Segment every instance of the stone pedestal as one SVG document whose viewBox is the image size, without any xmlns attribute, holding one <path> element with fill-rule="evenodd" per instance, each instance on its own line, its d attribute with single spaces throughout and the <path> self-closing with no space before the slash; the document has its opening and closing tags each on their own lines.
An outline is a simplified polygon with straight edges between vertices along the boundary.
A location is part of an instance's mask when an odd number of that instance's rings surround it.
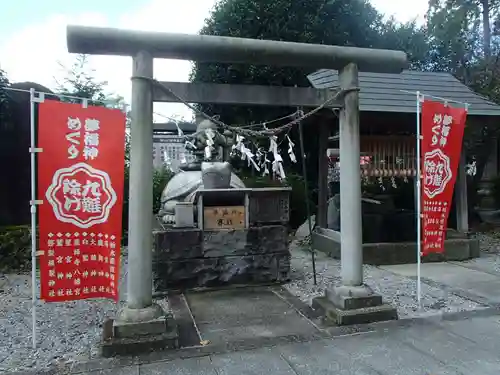
<svg viewBox="0 0 500 375">
<path fill-rule="evenodd" d="M 116 320 L 108 320 L 103 325 L 102 356 L 107 357 L 119 355 L 133 355 L 157 350 L 172 349 L 178 348 L 178 332 L 177 325 L 172 315 L 164 313 L 160 306 L 153 304 L 152 306 L 142 309 L 130 309 L 126 307 L 119 312 Z"/>
<path fill-rule="evenodd" d="M 256 285 L 287 282 L 290 276 L 290 258 L 288 229 L 290 188 L 263 188 L 259 189 L 202 189 L 198 191 L 197 212 L 197 228 L 167 228 L 153 232 L 154 243 L 153 260 L 153 283 L 155 292 L 162 293 L 172 290 L 182 290 L 196 288 L 208 288 L 235 285 Z M 222 218 L 232 218 L 227 222 Z M 228 216 L 231 212 L 237 216 Z"/>
<path fill-rule="evenodd" d="M 290 254 L 288 246 L 288 233 L 285 225 L 268 225 L 259 227 L 252 227 L 247 229 L 219 231 L 215 230 L 183 229 L 170 229 L 153 233 L 155 241 L 153 264 L 153 283 L 155 292 L 163 293 L 173 289 L 184 289 L 214 287 L 237 285 L 279 283 L 289 281 L 290 271 Z"/>
<path fill-rule="evenodd" d="M 366 285 L 360 286 L 342 286 L 333 288 L 326 291 L 325 297 L 318 297 L 313 300 L 313 308 L 321 311 L 324 315 L 327 323 L 338 325 L 348 325 L 370 323 L 380 321 L 394 320 L 398 319 L 397 309 L 388 304 L 384 304 L 381 296 L 376 294 Z"/>
</svg>

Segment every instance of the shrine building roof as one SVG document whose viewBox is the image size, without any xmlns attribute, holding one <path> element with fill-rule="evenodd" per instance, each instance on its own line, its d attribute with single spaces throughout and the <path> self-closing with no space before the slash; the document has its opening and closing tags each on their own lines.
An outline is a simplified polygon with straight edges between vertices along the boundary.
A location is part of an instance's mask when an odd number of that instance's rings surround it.
<svg viewBox="0 0 500 375">
<path fill-rule="evenodd" d="M 445 72 L 426 72 L 406 70 L 399 74 L 381 73 L 359 72 L 360 96 L 360 110 L 364 112 L 383 112 L 416 113 L 416 92 L 418 91 L 422 94 L 456 101 L 469 104 L 468 116 L 500 116 L 500 106 L 488 100 L 471 90 L 452 75 Z M 339 87 L 337 70 L 323 69 L 306 76 L 314 88 L 319 89 Z"/>
</svg>

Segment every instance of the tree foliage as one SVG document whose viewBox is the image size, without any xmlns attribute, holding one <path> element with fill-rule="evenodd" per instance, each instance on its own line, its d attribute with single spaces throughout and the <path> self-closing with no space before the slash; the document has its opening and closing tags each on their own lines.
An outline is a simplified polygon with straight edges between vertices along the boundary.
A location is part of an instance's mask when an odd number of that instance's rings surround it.
<svg viewBox="0 0 500 375">
<path fill-rule="evenodd" d="M 5 72 L 0 69 L 0 129 L 6 126 L 10 119 L 9 104 L 8 96 L 7 91 L 3 88 L 9 86 L 9 81 L 7 76 Z"/>
<path fill-rule="evenodd" d="M 366 0 L 348 1 L 328 0 L 221 0 L 216 5 L 201 31 L 201 34 L 312 43 L 362 47 L 404 49 L 408 51 L 413 64 L 418 67 L 421 61 L 426 59 L 425 32 L 412 23 L 402 25 L 392 20 L 384 22 L 381 14 Z M 195 82 L 203 82 L 290 86 L 309 86 L 306 75 L 312 72 L 306 69 L 288 68 L 233 64 L 196 63 L 190 79 Z M 239 108 L 204 106 L 205 109 L 221 115 L 222 120 L 235 123 L 254 120 L 262 120 L 291 110 L 283 109 L 271 113 L 269 108 Z"/>
<path fill-rule="evenodd" d="M 90 67 L 88 56 L 80 53 L 75 59 L 70 68 L 61 65 L 65 72 L 65 76 L 62 81 L 58 83 L 58 93 L 61 97 L 62 101 L 74 103 L 80 103 L 82 98 L 88 99 L 90 105 L 105 106 L 119 108 L 123 108 L 124 104 L 124 99 L 120 96 L 113 95 L 107 92 L 108 81 L 96 81 L 95 74 L 95 69 Z"/>
<path fill-rule="evenodd" d="M 500 41 L 499 37 L 500 15 L 499 11 L 500 0 L 430 0 L 427 16 L 427 23 L 430 51 L 430 65 L 433 70 L 447 71 L 453 74 L 470 88 L 493 102 L 500 103 Z M 470 182 L 469 204 L 471 210 L 477 203 L 477 190 L 486 165 L 491 154 L 495 143 L 500 135 L 500 128 L 490 121 L 466 127 L 465 138 L 465 149 L 469 160 L 475 160 L 477 164 L 477 172 Z"/>
</svg>

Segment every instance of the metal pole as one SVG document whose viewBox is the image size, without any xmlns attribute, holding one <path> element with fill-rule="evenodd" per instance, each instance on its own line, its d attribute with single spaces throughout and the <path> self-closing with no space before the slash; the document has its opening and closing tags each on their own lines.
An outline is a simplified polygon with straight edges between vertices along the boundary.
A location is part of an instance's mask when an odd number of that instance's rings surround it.
<svg viewBox="0 0 500 375">
<path fill-rule="evenodd" d="M 417 174 L 416 179 L 416 191 L 417 195 L 416 199 L 417 211 L 417 297 L 419 309 L 422 309 L 421 300 L 421 230 L 421 222 L 422 218 L 421 209 L 421 140 L 420 107 L 420 92 L 417 91 L 416 112 L 416 132 L 417 136 L 416 153 Z"/>
<path fill-rule="evenodd" d="M 313 271 L 313 275 L 314 285 L 317 285 L 316 267 L 315 260 L 315 251 L 312 244 L 312 226 L 310 205 L 309 198 L 309 193 L 307 176 L 306 159 L 303 136 L 303 130 L 302 121 L 298 122 L 299 128 L 299 138 L 302 157 L 302 165 L 303 173 L 306 204 L 306 210 L 308 218 L 308 224 L 310 236 L 310 244 L 309 244 L 311 255 Z"/>
<path fill-rule="evenodd" d="M 36 310 L 37 298 L 36 257 L 37 233 L 36 229 L 37 223 L 36 192 L 36 163 L 35 146 L 36 148 L 35 139 L 36 130 L 35 121 L 35 89 L 31 87 L 30 92 L 30 157 L 31 179 L 31 200 L 30 204 L 31 218 L 31 255 L 32 265 L 31 269 L 32 275 L 32 345 L 33 349 L 36 349 Z"/>
</svg>

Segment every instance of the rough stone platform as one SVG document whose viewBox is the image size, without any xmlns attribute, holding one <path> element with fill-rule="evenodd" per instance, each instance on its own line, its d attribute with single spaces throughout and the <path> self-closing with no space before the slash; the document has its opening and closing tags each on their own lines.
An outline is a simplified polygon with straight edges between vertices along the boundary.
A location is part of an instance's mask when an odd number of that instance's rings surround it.
<svg viewBox="0 0 500 375">
<path fill-rule="evenodd" d="M 265 284 L 288 281 L 290 272 L 290 254 L 288 246 L 288 234 L 286 225 L 267 225 L 238 230 L 170 229 L 154 232 L 155 241 L 153 267 L 153 277 L 155 292 L 164 292 L 174 289 L 186 289 L 241 284 Z"/>
</svg>

